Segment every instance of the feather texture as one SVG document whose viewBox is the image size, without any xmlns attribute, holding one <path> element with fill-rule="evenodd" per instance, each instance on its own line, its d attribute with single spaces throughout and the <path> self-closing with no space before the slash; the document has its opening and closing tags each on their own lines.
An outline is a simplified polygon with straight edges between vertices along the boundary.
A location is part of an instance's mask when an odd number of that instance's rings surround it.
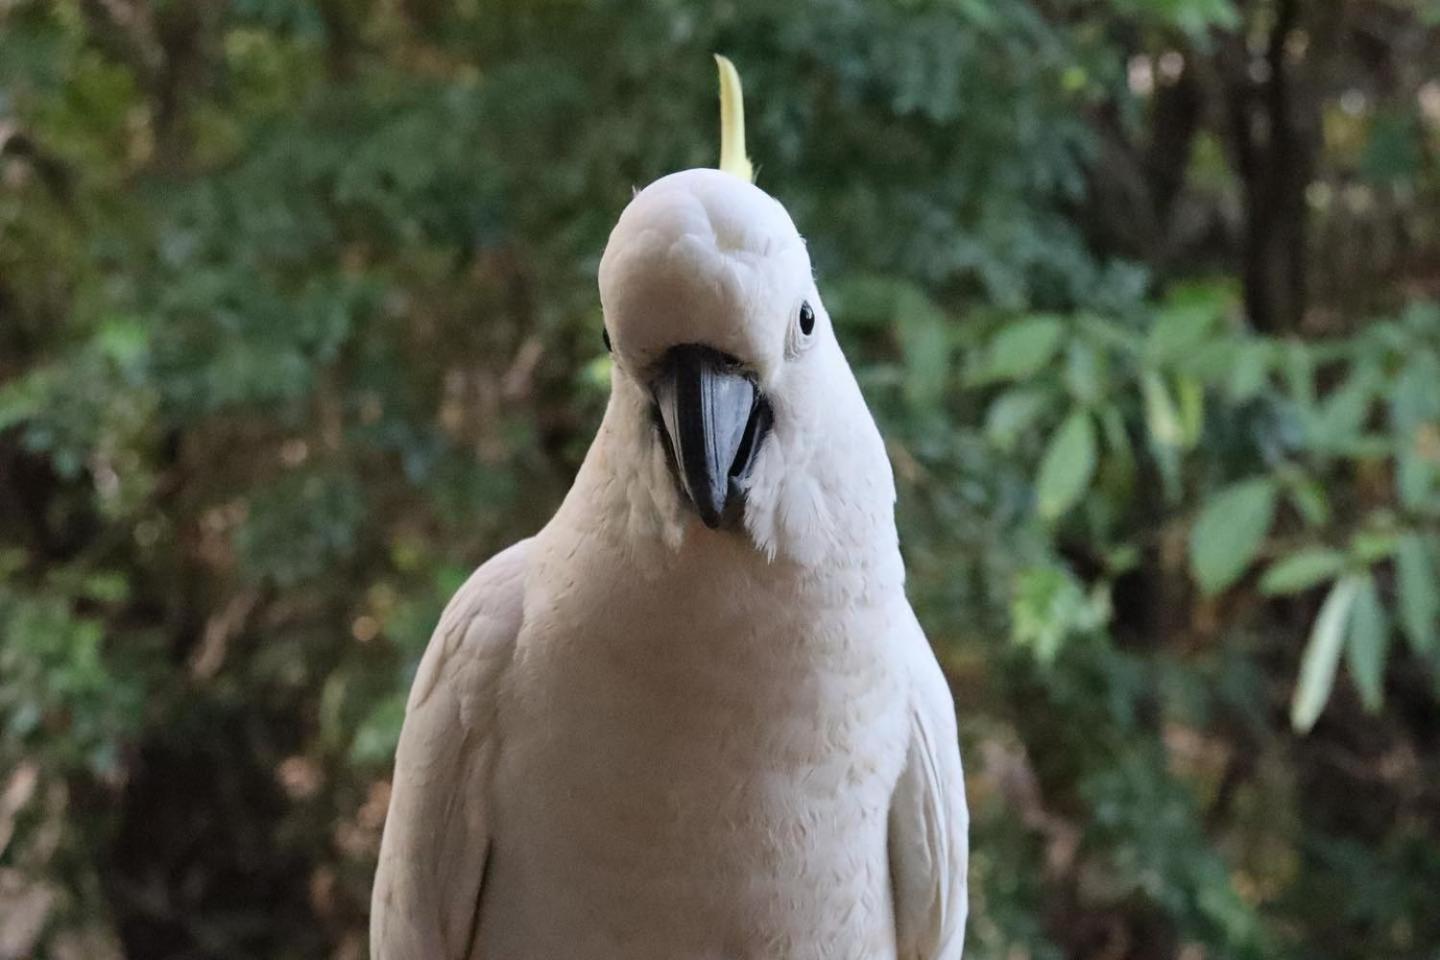
<svg viewBox="0 0 1440 960">
<path fill-rule="evenodd" d="M 600 290 L 614 357 L 610 399 L 598 433 L 559 511 L 536 536 L 483 564 L 446 610 L 416 677 L 400 743 L 373 904 L 372 955 L 378 960 L 958 960 L 966 921 L 967 818 L 953 707 L 940 670 L 908 604 L 894 518 L 895 483 L 881 438 L 820 301 L 803 241 L 781 205 L 748 182 L 713 169 L 673 173 L 635 196 L 613 232 L 600 266 Z M 746 483 L 741 523 L 706 529 L 676 484 L 655 421 L 651 373 L 673 346 L 698 344 L 732 355 L 774 410 Z M 794 323 L 801 304 L 811 308 L 803 332 Z"/>
<path fill-rule="evenodd" d="M 894 891 L 897 950 L 899 960 L 960 960 L 967 914 L 968 817 L 959 755 L 953 747 L 957 737 L 952 697 L 917 624 L 907 652 L 913 666 L 911 726 L 905 766 L 895 791 L 890 813 L 889 844 L 892 883 Z"/>
<path fill-rule="evenodd" d="M 488 791 L 499 741 L 495 716 L 498 691 L 515 648 L 523 602 L 523 578 L 530 541 L 521 541 L 481 566 L 451 600 L 424 654 L 407 705 L 372 900 L 371 931 L 372 955 L 389 960 L 465 960 L 470 957 L 492 829 Z"/>
</svg>

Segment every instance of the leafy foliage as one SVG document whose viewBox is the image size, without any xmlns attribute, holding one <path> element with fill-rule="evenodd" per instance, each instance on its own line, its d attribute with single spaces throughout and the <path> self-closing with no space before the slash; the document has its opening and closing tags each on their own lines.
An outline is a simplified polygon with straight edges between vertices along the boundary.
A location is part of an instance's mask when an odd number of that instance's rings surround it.
<svg viewBox="0 0 1440 960">
<path fill-rule="evenodd" d="M 891 445 L 912 597 L 957 691 L 975 828 L 972 957 L 1430 957 L 1440 945 L 1436 694 L 1440 620 L 1440 226 L 1438 21 L 1414 4 L 1350 5 L 1336 22 L 1287 0 L 1116 0 L 1102 5 L 848 0 L 804 4 L 514 0 L 249 0 L 212 4 L 14 0 L 0 4 L 0 955 L 362 957 L 369 886 L 407 684 L 443 603 L 478 561 L 542 524 L 568 485 L 602 409 L 607 381 L 593 273 L 610 226 L 635 185 L 716 158 L 712 51 L 729 53 L 747 79 L 750 148 L 761 185 L 785 201 L 805 233 L 841 337 Z"/>
</svg>

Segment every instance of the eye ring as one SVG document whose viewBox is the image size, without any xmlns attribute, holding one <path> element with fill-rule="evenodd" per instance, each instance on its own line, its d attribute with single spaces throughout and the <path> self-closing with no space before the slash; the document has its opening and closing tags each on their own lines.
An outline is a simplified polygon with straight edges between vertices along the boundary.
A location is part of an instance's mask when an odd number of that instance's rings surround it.
<svg viewBox="0 0 1440 960">
<path fill-rule="evenodd" d="M 800 308 L 798 321 L 802 334 L 808 337 L 812 334 L 815 324 L 815 316 L 814 311 L 808 301 L 803 301 Z"/>
</svg>

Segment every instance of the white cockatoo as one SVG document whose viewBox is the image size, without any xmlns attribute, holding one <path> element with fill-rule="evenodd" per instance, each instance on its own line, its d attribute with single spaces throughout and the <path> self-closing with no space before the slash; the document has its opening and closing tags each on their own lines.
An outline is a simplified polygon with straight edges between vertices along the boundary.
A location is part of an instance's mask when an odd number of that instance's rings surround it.
<svg viewBox="0 0 1440 960">
<path fill-rule="evenodd" d="M 571 490 L 545 529 L 482 564 L 450 603 L 420 665 L 406 710 L 373 898 L 372 955 L 377 960 L 954 960 L 961 955 L 966 914 L 967 816 L 952 697 L 906 598 L 893 514 L 894 482 L 884 447 L 819 297 L 804 242 L 781 204 L 751 183 L 741 135 L 738 77 L 722 58 L 722 170 L 694 169 L 663 177 L 635 195 L 613 230 L 599 268 L 599 289 L 614 367 L 608 409 Z"/>
</svg>

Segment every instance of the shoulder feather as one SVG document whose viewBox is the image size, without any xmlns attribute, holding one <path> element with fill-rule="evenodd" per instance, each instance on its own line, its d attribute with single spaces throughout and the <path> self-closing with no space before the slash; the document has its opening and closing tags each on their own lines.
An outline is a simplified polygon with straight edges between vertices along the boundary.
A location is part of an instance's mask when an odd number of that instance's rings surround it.
<svg viewBox="0 0 1440 960">
<path fill-rule="evenodd" d="M 968 817 L 952 696 L 941 671 L 917 624 L 908 652 L 913 665 L 910 741 L 906 763 L 892 799 L 889 826 L 890 859 L 899 960 L 959 960 L 962 954 L 967 909 Z"/>
<path fill-rule="evenodd" d="M 427 647 L 412 686 L 398 748 L 391 795 L 372 898 L 371 953 L 374 960 L 464 960 L 471 948 L 490 836 L 488 788 L 499 735 L 495 722 L 497 692 L 513 653 L 521 622 L 529 540 L 513 545 L 480 567 L 450 601 Z"/>
</svg>

